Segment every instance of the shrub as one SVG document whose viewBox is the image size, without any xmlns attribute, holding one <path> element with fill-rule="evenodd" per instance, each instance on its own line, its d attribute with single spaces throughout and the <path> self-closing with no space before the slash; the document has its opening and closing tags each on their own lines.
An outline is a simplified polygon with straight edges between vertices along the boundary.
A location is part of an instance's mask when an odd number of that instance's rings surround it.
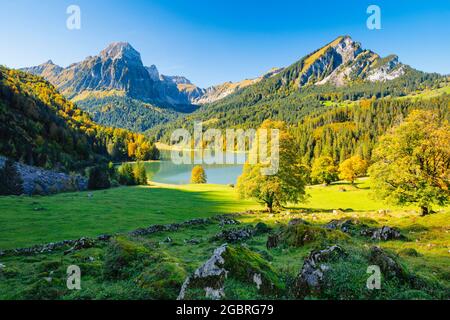
<svg viewBox="0 0 450 320">
<path fill-rule="evenodd" d="M 118 171 L 118 180 L 121 185 L 125 185 L 129 186 L 132 185 L 136 185 L 133 168 L 131 164 L 127 163 L 123 163 L 120 167 Z"/>
<path fill-rule="evenodd" d="M 138 161 L 134 168 L 133 173 L 135 181 L 136 184 L 141 185 L 147 185 L 147 175 L 145 167 L 143 163 L 139 162 Z"/>
<path fill-rule="evenodd" d="M 4 166 L 0 171 L 0 195 L 19 195 L 23 193 L 23 181 L 16 167 L 14 162 L 8 159 L 5 163 Z"/>
<path fill-rule="evenodd" d="M 107 189 L 111 186 L 107 169 L 99 166 L 98 166 L 91 168 L 89 171 L 89 176 L 88 187 L 90 190 L 94 190 Z"/>
</svg>

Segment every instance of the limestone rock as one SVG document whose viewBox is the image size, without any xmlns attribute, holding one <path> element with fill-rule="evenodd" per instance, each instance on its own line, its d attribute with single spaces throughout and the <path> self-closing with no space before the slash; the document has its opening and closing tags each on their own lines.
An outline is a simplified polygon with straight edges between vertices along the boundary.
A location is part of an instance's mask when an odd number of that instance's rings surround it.
<svg viewBox="0 0 450 320">
<path fill-rule="evenodd" d="M 386 226 L 384 226 L 378 229 L 370 228 L 361 231 L 361 235 L 364 236 L 369 237 L 374 240 L 384 240 L 382 241 L 397 239 L 402 239 L 403 237 L 399 231 L 397 229 Z"/>
<path fill-rule="evenodd" d="M 331 268 L 326 263 L 345 256 L 344 250 L 340 246 L 335 245 L 322 250 L 312 251 L 305 260 L 302 268 L 296 280 L 294 288 L 294 294 L 301 299 L 310 294 L 315 294 L 319 293 L 323 284 L 324 277 L 325 273 Z"/>
<path fill-rule="evenodd" d="M 405 271 L 402 267 L 393 257 L 389 255 L 378 246 L 375 246 L 370 249 L 369 262 L 380 267 L 381 272 L 382 271 L 383 275 L 389 278 L 396 278 L 400 280 L 404 280 L 407 279 L 407 275 Z"/>
</svg>

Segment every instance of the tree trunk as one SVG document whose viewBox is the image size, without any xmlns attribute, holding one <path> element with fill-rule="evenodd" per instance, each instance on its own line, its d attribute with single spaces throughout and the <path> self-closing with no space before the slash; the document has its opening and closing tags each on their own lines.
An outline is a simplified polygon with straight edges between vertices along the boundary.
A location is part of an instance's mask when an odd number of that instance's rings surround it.
<svg viewBox="0 0 450 320">
<path fill-rule="evenodd" d="M 424 216 L 428 215 L 429 214 L 429 210 L 428 207 L 424 206 L 422 206 L 421 209 L 421 215 Z"/>
<path fill-rule="evenodd" d="M 271 202 L 266 204 L 268 205 L 267 206 L 269 213 L 272 213 L 273 211 L 273 203 Z"/>
</svg>

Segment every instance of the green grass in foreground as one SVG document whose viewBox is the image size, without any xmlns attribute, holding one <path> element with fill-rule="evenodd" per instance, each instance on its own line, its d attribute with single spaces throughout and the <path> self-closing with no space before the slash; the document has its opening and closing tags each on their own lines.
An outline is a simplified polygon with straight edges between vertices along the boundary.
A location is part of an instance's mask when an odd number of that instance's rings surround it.
<svg viewBox="0 0 450 320">
<path fill-rule="evenodd" d="M 93 192 L 93 198 L 88 197 L 89 192 L 68 193 L 51 196 L 19 197 L 0 197 L 0 249 L 23 247 L 67 239 L 74 239 L 84 236 L 97 236 L 104 233 L 124 232 L 153 224 L 166 224 L 227 213 L 239 212 L 263 208 L 257 202 L 250 200 L 239 200 L 234 188 L 223 185 L 183 185 L 179 186 L 159 184 L 151 187 L 125 187 Z M 418 209 L 414 207 L 402 209 L 387 205 L 381 201 L 373 199 L 369 189 L 367 179 L 361 179 L 355 187 L 345 183 L 337 183 L 327 187 L 319 186 L 308 187 L 307 192 L 310 196 L 307 202 L 294 205 L 289 205 L 289 209 L 307 209 L 317 212 L 330 212 L 334 209 L 343 209 L 356 212 L 376 211 L 380 209 L 401 210 Z"/>
<path fill-rule="evenodd" d="M 173 186 L 164 185 L 153 187 L 125 187 L 93 192 L 92 198 L 88 197 L 89 192 L 68 193 L 51 196 L 20 197 L 14 196 L 0 197 L 0 249 L 17 248 L 67 239 L 74 239 L 84 236 L 95 236 L 105 233 L 125 232 L 152 224 L 166 224 L 225 213 L 240 212 L 260 208 L 256 202 L 247 200 L 239 200 L 233 188 L 221 185 L 195 185 Z"/>
</svg>

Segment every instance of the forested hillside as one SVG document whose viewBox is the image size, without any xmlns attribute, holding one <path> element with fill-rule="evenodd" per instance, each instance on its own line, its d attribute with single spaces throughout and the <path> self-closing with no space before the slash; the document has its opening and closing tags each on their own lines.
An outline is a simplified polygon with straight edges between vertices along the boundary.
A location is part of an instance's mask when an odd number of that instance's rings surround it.
<svg viewBox="0 0 450 320">
<path fill-rule="evenodd" d="M 126 128 L 135 132 L 142 132 L 147 130 L 160 123 L 166 123 L 175 119 L 181 114 L 169 108 L 162 108 L 134 99 L 127 97 L 112 96 L 103 98 L 88 98 L 76 102 L 77 106 L 88 113 L 95 122 L 108 126 L 113 126 L 121 128 Z"/>
<path fill-rule="evenodd" d="M 123 160 L 148 159 L 152 157 L 153 147 L 144 136 L 125 130 L 101 126 L 92 121 L 90 117 L 61 95 L 51 84 L 40 77 L 23 72 L 0 67 L 0 154 L 27 164 L 59 170 L 75 171 L 103 160 Z"/>
<path fill-rule="evenodd" d="M 309 85 L 301 88 L 297 87 L 289 81 L 285 81 L 297 67 L 295 63 L 278 75 L 246 88 L 232 95 L 214 103 L 203 106 L 195 112 L 168 124 L 157 126 L 146 133 L 151 137 L 168 143 L 171 133 L 175 128 L 192 128 L 194 122 L 204 122 L 204 127 L 225 128 L 239 127 L 244 128 L 256 128 L 266 119 L 282 120 L 291 125 L 296 125 L 306 117 L 328 112 L 338 105 L 350 105 L 363 99 L 374 99 L 404 97 L 417 92 L 439 88 L 448 84 L 447 80 L 439 75 L 420 72 L 409 68 L 405 75 L 393 80 L 380 82 L 372 82 L 356 81 L 341 87 L 330 85 Z"/>
<path fill-rule="evenodd" d="M 401 123 L 412 110 L 417 109 L 433 110 L 442 119 L 450 119 L 450 95 L 444 94 L 439 97 L 427 99 L 400 99 L 390 98 L 361 100 L 360 102 L 338 107 L 331 108 L 323 113 L 309 116 L 300 121 L 298 125 L 291 128 L 292 133 L 299 143 L 300 148 L 299 152 L 307 163 L 311 163 L 312 160 L 321 156 L 331 156 L 336 163 L 340 163 L 353 155 L 359 155 L 362 159 L 371 160 L 372 151 L 380 136 L 384 134 L 391 128 Z"/>
</svg>

